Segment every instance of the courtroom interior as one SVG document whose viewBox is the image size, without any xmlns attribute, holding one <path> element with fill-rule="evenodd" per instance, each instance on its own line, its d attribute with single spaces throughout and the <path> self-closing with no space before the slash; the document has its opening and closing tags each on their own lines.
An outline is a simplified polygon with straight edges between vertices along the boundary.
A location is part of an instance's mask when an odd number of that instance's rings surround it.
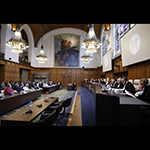
<svg viewBox="0 0 150 150">
<path fill-rule="evenodd" d="M 76 126 L 150 126 L 150 54 L 149 50 L 150 44 L 150 24 L 72 24 L 25 24 L 0 24 L 0 126 Z"/>
</svg>

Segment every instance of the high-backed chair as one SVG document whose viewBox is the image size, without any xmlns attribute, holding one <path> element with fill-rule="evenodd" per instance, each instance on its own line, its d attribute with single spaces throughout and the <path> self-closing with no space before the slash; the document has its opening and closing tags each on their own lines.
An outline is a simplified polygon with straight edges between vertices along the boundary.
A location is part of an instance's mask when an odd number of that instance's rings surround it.
<svg viewBox="0 0 150 150">
<path fill-rule="evenodd" d="M 62 109 L 62 107 L 63 99 L 59 104 L 55 106 L 51 106 L 46 109 L 45 112 L 46 113 L 50 113 L 54 110 L 56 110 L 56 114 L 55 119 L 57 118 L 59 114 Z"/>
<path fill-rule="evenodd" d="M 133 79 L 132 79 L 127 80 L 133 84 Z"/>
<path fill-rule="evenodd" d="M 50 113 L 46 114 L 47 113 L 42 114 L 42 115 L 39 121 L 34 123 L 31 123 L 31 126 L 52 126 L 53 123 L 56 115 L 56 110 L 54 110 Z"/>
<path fill-rule="evenodd" d="M 148 79 L 148 84 L 150 84 L 150 78 L 146 78 Z"/>
<path fill-rule="evenodd" d="M 140 83 L 139 84 L 140 80 L 139 79 L 135 79 L 134 82 L 135 91 L 137 91 L 139 89 Z"/>
<path fill-rule="evenodd" d="M 62 105 L 64 108 L 63 114 L 66 114 L 66 107 L 69 107 L 71 105 L 72 97 L 71 97 L 69 98 L 68 98 L 62 102 Z"/>
</svg>

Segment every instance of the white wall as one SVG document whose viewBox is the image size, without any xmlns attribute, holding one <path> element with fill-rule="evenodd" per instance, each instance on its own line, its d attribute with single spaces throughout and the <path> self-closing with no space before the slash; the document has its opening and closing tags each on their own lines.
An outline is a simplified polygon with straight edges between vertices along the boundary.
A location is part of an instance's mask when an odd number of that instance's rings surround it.
<svg viewBox="0 0 150 150">
<path fill-rule="evenodd" d="M 93 60 L 88 64 L 84 64 L 83 61 L 80 60 L 81 56 L 85 54 L 85 49 L 82 48 L 82 43 L 85 38 L 87 33 L 84 31 L 79 29 L 71 28 L 60 28 L 49 32 L 43 36 L 43 42 L 45 54 L 48 58 L 48 60 L 45 64 L 41 64 L 35 59 L 38 54 L 39 56 L 40 49 L 41 47 L 42 37 L 39 41 L 36 48 L 35 46 L 34 48 L 34 39 L 32 31 L 28 25 L 26 24 L 24 24 L 21 28 L 20 30 L 24 29 L 27 35 L 29 44 L 28 56 L 28 60 L 31 62 L 31 66 L 36 67 L 40 67 L 45 68 L 54 67 L 54 37 L 55 35 L 64 34 L 75 34 L 80 36 L 80 45 L 79 64 L 79 68 L 82 68 L 83 66 L 86 68 L 96 68 L 101 65 L 100 64 L 99 62 L 102 61 L 98 58 L 100 58 L 100 49 L 98 49 L 98 52 L 93 54 Z M 5 45 L 7 41 L 11 38 L 13 34 L 12 33 L 11 28 L 9 24 L 2 24 L 1 35 L 1 50 L 4 54 L 5 52 L 5 59 L 8 60 L 11 58 L 11 61 L 19 63 L 18 60 L 18 54 L 11 52 L 11 48 Z"/>
<path fill-rule="evenodd" d="M 9 47 L 5 45 L 8 40 L 13 36 L 13 31 L 12 33 L 11 28 L 9 24 L 2 24 L 1 33 L 1 52 L 5 53 L 5 59 L 8 60 L 9 60 L 10 57 L 11 59 L 11 61 L 16 62 L 18 62 L 18 54 L 17 54 L 13 52 L 11 52 L 11 48 L 9 48 Z"/>
<path fill-rule="evenodd" d="M 85 38 L 86 38 L 86 34 L 87 34 L 86 32 L 78 29 L 72 28 L 59 28 L 61 29 L 57 29 L 49 32 L 43 36 L 43 42 L 45 55 L 48 57 L 48 62 L 47 60 L 45 64 L 39 64 L 37 60 L 35 60 L 34 68 L 35 67 L 54 67 L 54 37 L 55 35 L 64 34 L 75 34 L 80 36 L 80 49 L 79 62 L 79 66 L 81 69 L 84 65 L 85 68 L 98 68 L 96 67 L 100 65 L 99 64 L 97 54 L 93 54 L 93 59 L 89 64 L 85 64 L 80 60 L 81 56 L 85 54 L 85 49 L 82 48 L 82 43 Z M 37 54 L 38 56 L 41 46 L 42 38 L 41 38 L 38 43 L 37 45 L 38 51 L 35 52 L 35 56 L 32 57 L 36 57 Z"/>
</svg>

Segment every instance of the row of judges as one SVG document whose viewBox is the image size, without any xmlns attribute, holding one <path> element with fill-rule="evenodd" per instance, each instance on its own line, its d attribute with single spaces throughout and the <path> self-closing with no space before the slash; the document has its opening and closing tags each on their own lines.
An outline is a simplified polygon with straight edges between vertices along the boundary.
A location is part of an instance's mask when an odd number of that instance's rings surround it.
<svg viewBox="0 0 150 150">
<path fill-rule="evenodd" d="M 144 78 L 140 79 L 139 83 L 140 85 L 138 89 L 139 90 L 135 90 L 135 89 L 134 85 L 125 78 L 118 78 L 116 82 L 114 79 L 110 79 L 107 83 L 103 80 L 105 79 L 93 79 L 89 82 L 94 82 L 98 84 L 103 90 L 110 91 L 114 91 L 114 89 L 118 89 L 117 92 L 120 93 L 125 93 L 130 94 L 134 96 L 139 99 L 148 103 L 150 103 L 150 85 L 148 79 Z"/>
</svg>

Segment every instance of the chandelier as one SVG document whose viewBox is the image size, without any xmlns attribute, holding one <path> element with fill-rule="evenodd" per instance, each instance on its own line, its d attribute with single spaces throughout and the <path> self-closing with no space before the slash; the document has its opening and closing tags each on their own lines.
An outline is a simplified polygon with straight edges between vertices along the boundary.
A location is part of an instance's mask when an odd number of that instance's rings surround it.
<svg viewBox="0 0 150 150">
<path fill-rule="evenodd" d="M 93 57 L 88 55 L 83 55 L 81 58 L 81 59 L 83 62 L 84 63 L 89 63 L 92 59 L 93 61 Z"/>
<path fill-rule="evenodd" d="M 28 44 L 26 44 L 26 43 L 22 38 L 22 36 L 20 30 L 20 26 L 18 23 L 17 26 L 13 36 L 11 39 L 9 39 L 5 45 L 6 45 L 11 48 L 13 49 L 10 51 L 17 53 L 23 53 L 23 50 L 26 50 L 24 49 L 29 48 Z"/>
<path fill-rule="evenodd" d="M 37 55 L 36 58 L 39 62 L 40 63 L 45 63 L 48 59 L 46 55 L 44 55 L 44 51 L 43 40 L 43 35 L 42 38 L 42 43 L 40 53 L 40 55 Z M 42 27 L 42 35 L 43 33 L 43 25 Z"/>
<path fill-rule="evenodd" d="M 48 59 L 46 55 L 44 55 L 44 52 L 43 47 L 44 49 L 43 45 L 44 44 L 42 44 L 40 52 L 40 55 L 37 55 L 36 58 L 39 62 L 40 63 L 46 63 L 44 62 L 48 60 Z"/>
<path fill-rule="evenodd" d="M 93 53 L 97 52 L 97 49 L 100 48 L 101 44 L 102 45 L 97 37 L 96 37 L 94 29 L 94 25 L 92 24 L 90 28 L 86 38 L 83 42 L 82 44 L 82 48 L 85 48 L 87 50 L 84 52 L 89 53 Z"/>
</svg>

